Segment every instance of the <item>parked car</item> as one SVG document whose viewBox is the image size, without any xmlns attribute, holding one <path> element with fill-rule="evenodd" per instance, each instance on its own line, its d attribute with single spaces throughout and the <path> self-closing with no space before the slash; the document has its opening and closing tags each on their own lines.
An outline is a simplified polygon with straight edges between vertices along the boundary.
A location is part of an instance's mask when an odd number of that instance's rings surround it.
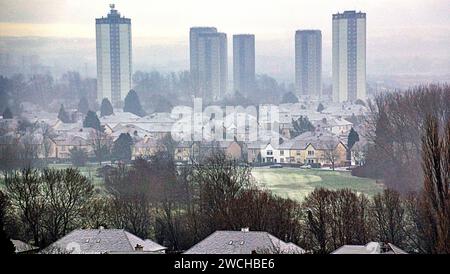
<svg viewBox="0 0 450 274">
<path fill-rule="evenodd" d="M 271 165 L 270 168 L 280 168 L 284 167 L 280 164 L 273 164 L 275 165 Z"/>
<path fill-rule="evenodd" d="M 299 167 L 302 169 L 311 169 L 311 165 L 304 165 Z"/>
</svg>

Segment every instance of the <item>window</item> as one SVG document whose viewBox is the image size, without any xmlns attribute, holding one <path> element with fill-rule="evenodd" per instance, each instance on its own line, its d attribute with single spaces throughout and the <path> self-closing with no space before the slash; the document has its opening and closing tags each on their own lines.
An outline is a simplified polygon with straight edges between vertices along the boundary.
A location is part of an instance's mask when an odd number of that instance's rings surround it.
<svg viewBox="0 0 450 274">
<path fill-rule="evenodd" d="M 284 150 L 281 150 L 280 153 L 280 155 L 284 156 Z"/>
<path fill-rule="evenodd" d="M 314 151 L 308 151 L 308 156 L 314 156 Z"/>
<path fill-rule="evenodd" d="M 273 151 L 269 150 L 267 151 L 267 155 L 273 155 Z"/>
</svg>

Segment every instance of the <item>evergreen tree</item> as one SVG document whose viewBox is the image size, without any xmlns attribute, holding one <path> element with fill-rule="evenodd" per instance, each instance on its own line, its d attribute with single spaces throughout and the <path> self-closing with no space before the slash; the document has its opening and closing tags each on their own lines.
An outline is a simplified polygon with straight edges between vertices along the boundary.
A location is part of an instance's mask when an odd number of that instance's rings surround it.
<svg viewBox="0 0 450 274">
<path fill-rule="evenodd" d="M 103 131 L 100 121 L 96 113 L 92 111 L 88 111 L 84 121 L 83 122 L 83 126 L 87 128 L 93 128 L 100 131 Z"/>
<path fill-rule="evenodd" d="M 301 134 L 307 132 L 316 130 L 315 129 L 315 128 L 306 116 L 300 116 L 297 120 L 293 120 L 292 122 L 293 128 L 290 132 L 292 138 L 296 137 Z"/>
<path fill-rule="evenodd" d="M 121 133 L 119 137 L 114 143 L 112 149 L 112 157 L 114 160 L 118 160 L 127 161 L 131 160 L 132 154 L 132 150 L 133 140 L 129 133 Z"/>
<path fill-rule="evenodd" d="M 297 97 L 294 93 L 290 92 L 288 92 L 284 94 L 282 98 L 282 103 L 297 103 L 299 102 Z"/>
<path fill-rule="evenodd" d="M 362 106 L 366 106 L 365 102 L 363 100 L 359 99 L 357 99 L 354 103 Z"/>
<path fill-rule="evenodd" d="M 325 108 L 322 103 L 319 103 L 318 107 L 317 108 L 317 112 L 322 112 Z"/>
<path fill-rule="evenodd" d="M 58 119 L 59 119 L 64 123 L 71 123 L 71 120 L 68 113 L 65 111 L 64 106 L 62 103 L 58 114 Z"/>
<path fill-rule="evenodd" d="M 139 98 L 137 94 L 134 90 L 130 90 L 130 91 L 125 98 L 124 103 L 124 107 L 123 111 L 132 113 L 138 116 L 145 116 L 145 113 L 143 109 L 142 108 Z"/>
<path fill-rule="evenodd" d="M 8 107 L 4 110 L 3 115 L 3 119 L 12 119 L 13 117 L 13 115 L 10 109 Z"/>
<path fill-rule="evenodd" d="M 80 167 L 85 166 L 88 156 L 85 150 L 80 148 L 74 147 L 73 148 L 69 150 L 70 154 L 70 158 L 73 165 L 77 167 Z"/>
<path fill-rule="evenodd" d="M 87 113 L 90 109 L 88 101 L 86 98 L 87 97 L 82 97 L 79 102 L 78 107 L 78 111 L 84 114 L 88 114 Z"/>
<path fill-rule="evenodd" d="M 347 145 L 348 149 L 351 149 L 355 143 L 359 141 L 359 134 L 355 131 L 353 127 L 352 127 L 350 131 L 348 136 L 348 140 Z"/>
<path fill-rule="evenodd" d="M 108 116 L 113 114 L 114 113 L 112 104 L 111 103 L 108 99 L 109 98 L 104 98 L 101 103 L 100 112 L 100 117 Z"/>
</svg>

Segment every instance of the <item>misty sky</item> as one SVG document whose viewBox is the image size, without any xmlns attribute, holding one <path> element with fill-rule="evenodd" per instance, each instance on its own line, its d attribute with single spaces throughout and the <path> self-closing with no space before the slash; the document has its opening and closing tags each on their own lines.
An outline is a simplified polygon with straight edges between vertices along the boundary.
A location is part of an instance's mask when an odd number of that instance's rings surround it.
<svg viewBox="0 0 450 274">
<path fill-rule="evenodd" d="M 443 72 L 450 72 L 449 65 L 445 65 L 449 59 L 450 31 L 450 2 L 446 0 L 366 0 L 362 1 L 340 0 L 214 0 L 118 0 L 114 1 L 92 0 L 0 0 L 0 37 L 13 36 L 27 36 L 95 38 L 94 18 L 106 15 L 109 10 L 108 4 L 113 2 L 121 14 L 132 19 L 132 27 L 135 49 L 149 45 L 183 45 L 182 52 L 174 52 L 173 56 L 186 58 L 185 48 L 188 44 L 188 31 L 191 26 L 214 26 L 229 35 L 229 48 L 231 48 L 231 35 L 238 33 L 252 33 L 256 35 L 256 54 L 262 56 L 278 56 L 285 59 L 293 54 L 294 31 L 298 29 L 321 29 L 323 38 L 324 71 L 328 71 L 331 54 L 331 14 L 348 10 L 359 10 L 367 13 L 367 42 L 369 73 L 371 64 L 376 64 L 396 57 L 403 61 L 426 56 L 430 58 L 445 58 Z M 160 61 L 167 62 L 167 58 Z M 159 59 L 151 61 L 157 63 Z"/>
</svg>

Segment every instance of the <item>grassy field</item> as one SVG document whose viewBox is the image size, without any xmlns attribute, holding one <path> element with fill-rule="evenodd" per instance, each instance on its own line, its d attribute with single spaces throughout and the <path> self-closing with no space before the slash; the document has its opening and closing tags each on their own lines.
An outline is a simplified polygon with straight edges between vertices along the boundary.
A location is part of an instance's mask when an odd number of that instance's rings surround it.
<svg viewBox="0 0 450 274">
<path fill-rule="evenodd" d="M 371 196 L 383 190 L 382 185 L 376 183 L 375 180 L 351 176 L 350 172 L 345 172 L 326 170 L 287 168 L 272 169 L 268 168 L 254 168 L 252 173 L 259 185 L 268 189 L 277 195 L 294 199 L 300 201 L 317 187 L 321 187 L 336 190 L 336 189 L 349 188 L 359 193 L 363 193 Z"/>
<path fill-rule="evenodd" d="M 383 186 L 370 179 L 355 177 L 348 172 L 314 169 L 284 168 L 271 169 L 269 168 L 253 168 L 252 173 L 259 186 L 270 190 L 277 195 L 284 197 L 288 197 L 300 201 L 317 187 L 322 187 L 335 190 L 345 188 L 349 188 L 359 193 L 363 193 L 371 196 L 383 190 Z M 96 189 L 101 192 L 105 191 L 103 179 L 97 175 L 98 164 L 88 164 L 87 166 L 78 168 L 83 175 L 90 179 Z M 72 166 L 71 164 L 50 164 L 48 168 L 64 169 Z M 3 178 L 0 178 L 0 189 L 4 188 Z"/>
</svg>

